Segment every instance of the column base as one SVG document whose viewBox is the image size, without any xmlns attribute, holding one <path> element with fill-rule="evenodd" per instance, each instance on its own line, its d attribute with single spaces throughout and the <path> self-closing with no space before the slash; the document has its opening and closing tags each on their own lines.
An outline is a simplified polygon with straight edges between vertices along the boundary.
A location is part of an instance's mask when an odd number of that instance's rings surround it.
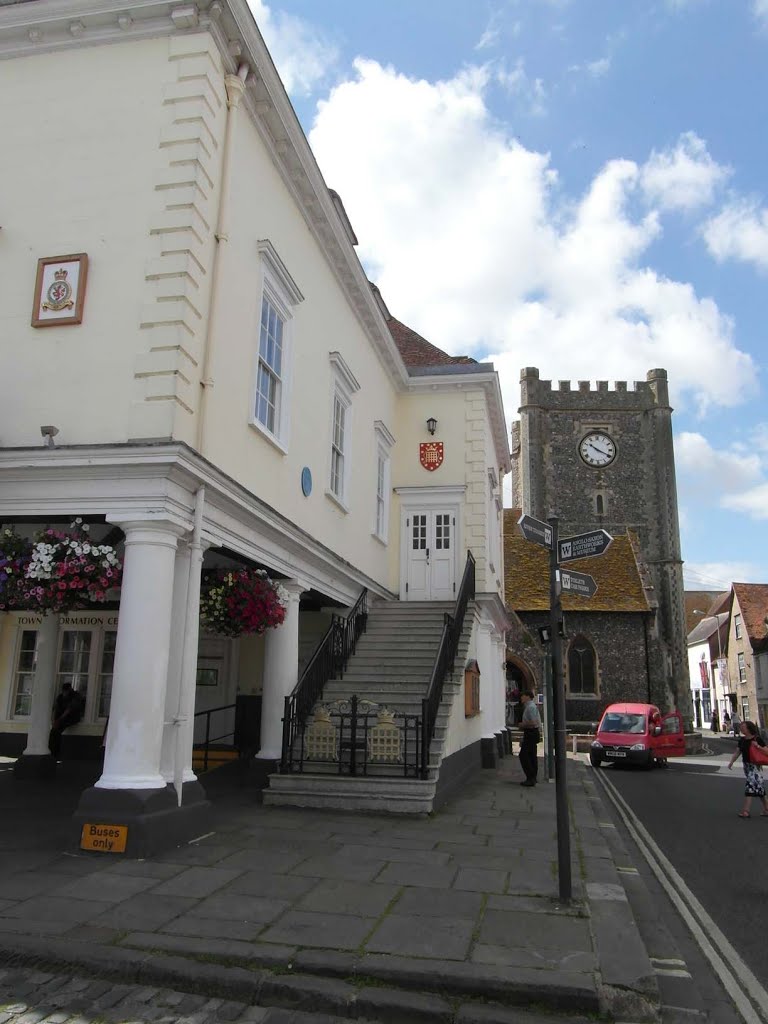
<svg viewBox="0 0 768 1024">
<path fill-rule="evenodd" d="M 53 778 L 56 773 L 56 761 L 51 754 L 33 755 L 22 754 L 17 760 L 13 769 L 15 777 L 19 779 L 44 779 Z"/>
<path fill-rule="evenodd" d="M 503 759 L 506 752 L 504 747 L 503 736 L 501 732 L 496 732 L 495 737 L 497 748 L 497 752 L 499 759 Z"/>
<path fill-rule="evenodd" d="M 201 784 L 197 781 L 184 783 L 182 789 L 183 804 L 179 807 L 175 787 L 168 785 L 163 789 L 143 790 L 120 790 L 91 787 L 83 792 L 72 819 L 71 846 L 78 850 L 94 849 L 99 852 L 98 844 L 90 845 L 83 835 L 83 825 L 106 826 L 123 826 L 126 831 L 124 850 L 113 850 L 130 859 L 149 857 L 169 848 L 185 843 L 209 831 L 211 805 Z M 101 852 L 114 852 L 105 847 Z"/>
<path fill-rule="evenodd" d="M 491 769 L 496 768 L 497 763 L 496 750 L 496 737 L 494 736 L 481 738 L 481 767 L 484 769 Z"/>
</svg>

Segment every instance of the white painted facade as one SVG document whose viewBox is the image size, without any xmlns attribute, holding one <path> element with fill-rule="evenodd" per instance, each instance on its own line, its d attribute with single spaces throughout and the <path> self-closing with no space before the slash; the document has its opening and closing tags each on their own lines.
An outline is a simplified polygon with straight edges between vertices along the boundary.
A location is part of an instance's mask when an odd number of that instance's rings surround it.
<svg viewBox="0 0 768 1024">
<path fill-rule="evenodd" d="M 471 548 L 477 564 L 479 659 L 487 692 L 481 718 L 453 731 L 452 750 L 504 726 L 501 488 L 510 459 L 498 378 L 491 364 L 452 365 L 409 373 L 355 253 L 350 225 L 318 169 L 245 0 L 179 5 L 158 0 L 117 10 L 106 0 L 38 0 L 0 7 L 0 93 L 17 98 L 0 109 L 0 177 L 5 197 L 0 234 L 0 358 L 11 371 L 0 376 L 0 521 L 35 526 L 80 515 L 119 528 L 125 537 L 125 573 L 119 608 L 95 611 L 92 626 L 58 622 L 58 671 L 67 630 L 88 631 L 88 705 L 79 733 L 101 735 L 106 718 L 105 681 L 109 675 L 111 706 L 102 789 L 148 789 L 191 777 L 192 710 L 213 706 L 213 694 L 194 683 L 215 662 L 221 666 L 216 700 L 262 691 L 262 675 L 273 682 L 264 696 L 262 755 L 276 758 L 282 696 L 295 685 L 304 647 L 333 608 L 350 607 L 365 586 L 373 600 L 413 600 L 449 599 Z M 221 550 L 282 576 L 293 598 L 286 624 L 262 637 L 230 641 L 215 655 L 216 638 L 199 639 L 194 611 L 201 565 Z M 81 325 L 31 327 L 37 259 L 87 252 L 90 266 Z M 0 614 L 0 736 L 27 732 L 33 711 L 19 699 L 25 645 L 37 628 L 23 613 Z M 259 402 L 260 325 L 265 308 L 282 324 L 282 359 L 269 367 L 277 383 L 274 412 Z M 424 515 L 428 530 L 450 516 L 450 557 L 427 568 L 415 564 L 409 532 L 414 515 Z M 431 473 L 419 463 L 419 443 L 442 440 L 446 459 Z M 41 446 L 40 426 L 56 425 L 55 447 Z M 334 425 L 343 417 L 343 450 L 334 452 Z M 302 611 L 300 601 L 310 591 L 320 611 Z M 439 423 L 433 438 L 425 426 L 430 415 Z"/>
</svg>

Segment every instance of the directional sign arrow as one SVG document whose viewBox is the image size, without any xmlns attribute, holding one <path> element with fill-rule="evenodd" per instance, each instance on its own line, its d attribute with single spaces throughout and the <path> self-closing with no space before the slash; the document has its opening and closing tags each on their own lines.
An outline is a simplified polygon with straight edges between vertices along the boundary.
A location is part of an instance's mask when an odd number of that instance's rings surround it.
<svg viewBox="0 0 768 1024">
<path fill-rule="evenodd" d="M 572 594 L 589 598 L 593 597 L 597 591 L 598 587 L 593 577 L 587 574 L 577 572 L 568 570 L 562 570 L 560 574 L 562 589 Z"/>
<path fill-rule="evenodd" d="M 552 527 L 547 523 L 524 514 L 519 518 L 518 523 L 526 539 L 551 549 L 553 537 L 552 532 Z"/>
<path fill-rule="evenodd" d="M 602 554 L 612 542 L 613 537 L 604 530 L 600 529 L 591 532 L 559 540 L 558 545 L 558 563 Z"/>
</svg>

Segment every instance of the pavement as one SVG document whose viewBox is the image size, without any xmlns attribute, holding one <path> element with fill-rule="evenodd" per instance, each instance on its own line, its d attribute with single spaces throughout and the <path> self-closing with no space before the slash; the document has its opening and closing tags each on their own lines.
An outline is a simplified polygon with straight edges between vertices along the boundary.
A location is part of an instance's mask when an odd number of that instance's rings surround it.
<svg viewBox="0 0 768 1024">
<path fill-rule="evenodd" d="M 568 756 L 572 900 L 559 899 L 555 785 L 546 781 L 525 789 L 517 757 L 507 756 L 496 770 L 485 770 L 438 813 L 417 818 L 270 807 L 262 805 L 257 770 L 229 766 L 201 778 L 214 805 L 211 833 L 147 860 L 125 860 L 110 854 L 68 852 L 70 818 L 80 793 L 98 775 L 98 765 L 61 763 L 56 780 L 45 782 L 15 780 L 9 765 L 0 765 L 0 972 L 40 971 L 60 980 L 80 976 L 112 992 L 121 985 L 203 999 L 210 1010 L 139 1017 L 202 1024 L 204 1020 L 257 1020 L 255 1007 L 280 1007 L 297 1021 L 306 1013 L 394 1024 L 521 1024 L 566 1019 L 573 1024 L 600 1017 L 625 1024 L 659 1020 L 659 987 L 623 886 L 622 873 L 629 865 L 583 756 Z"/>
</svg>

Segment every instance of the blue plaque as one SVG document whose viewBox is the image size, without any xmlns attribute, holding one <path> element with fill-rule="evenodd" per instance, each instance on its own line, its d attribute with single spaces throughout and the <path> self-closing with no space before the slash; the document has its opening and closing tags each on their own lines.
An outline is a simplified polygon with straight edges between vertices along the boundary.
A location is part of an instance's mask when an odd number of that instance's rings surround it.
<svg viewBox="0 0 768 1024">
<path fill-rule="evenodd" d="M 310 469 L 307 467 L 303 467 L 301 474 L 301 486 L 304 496 L 309 496 L 312 489 L 312 475 Z"/>
</svg>

